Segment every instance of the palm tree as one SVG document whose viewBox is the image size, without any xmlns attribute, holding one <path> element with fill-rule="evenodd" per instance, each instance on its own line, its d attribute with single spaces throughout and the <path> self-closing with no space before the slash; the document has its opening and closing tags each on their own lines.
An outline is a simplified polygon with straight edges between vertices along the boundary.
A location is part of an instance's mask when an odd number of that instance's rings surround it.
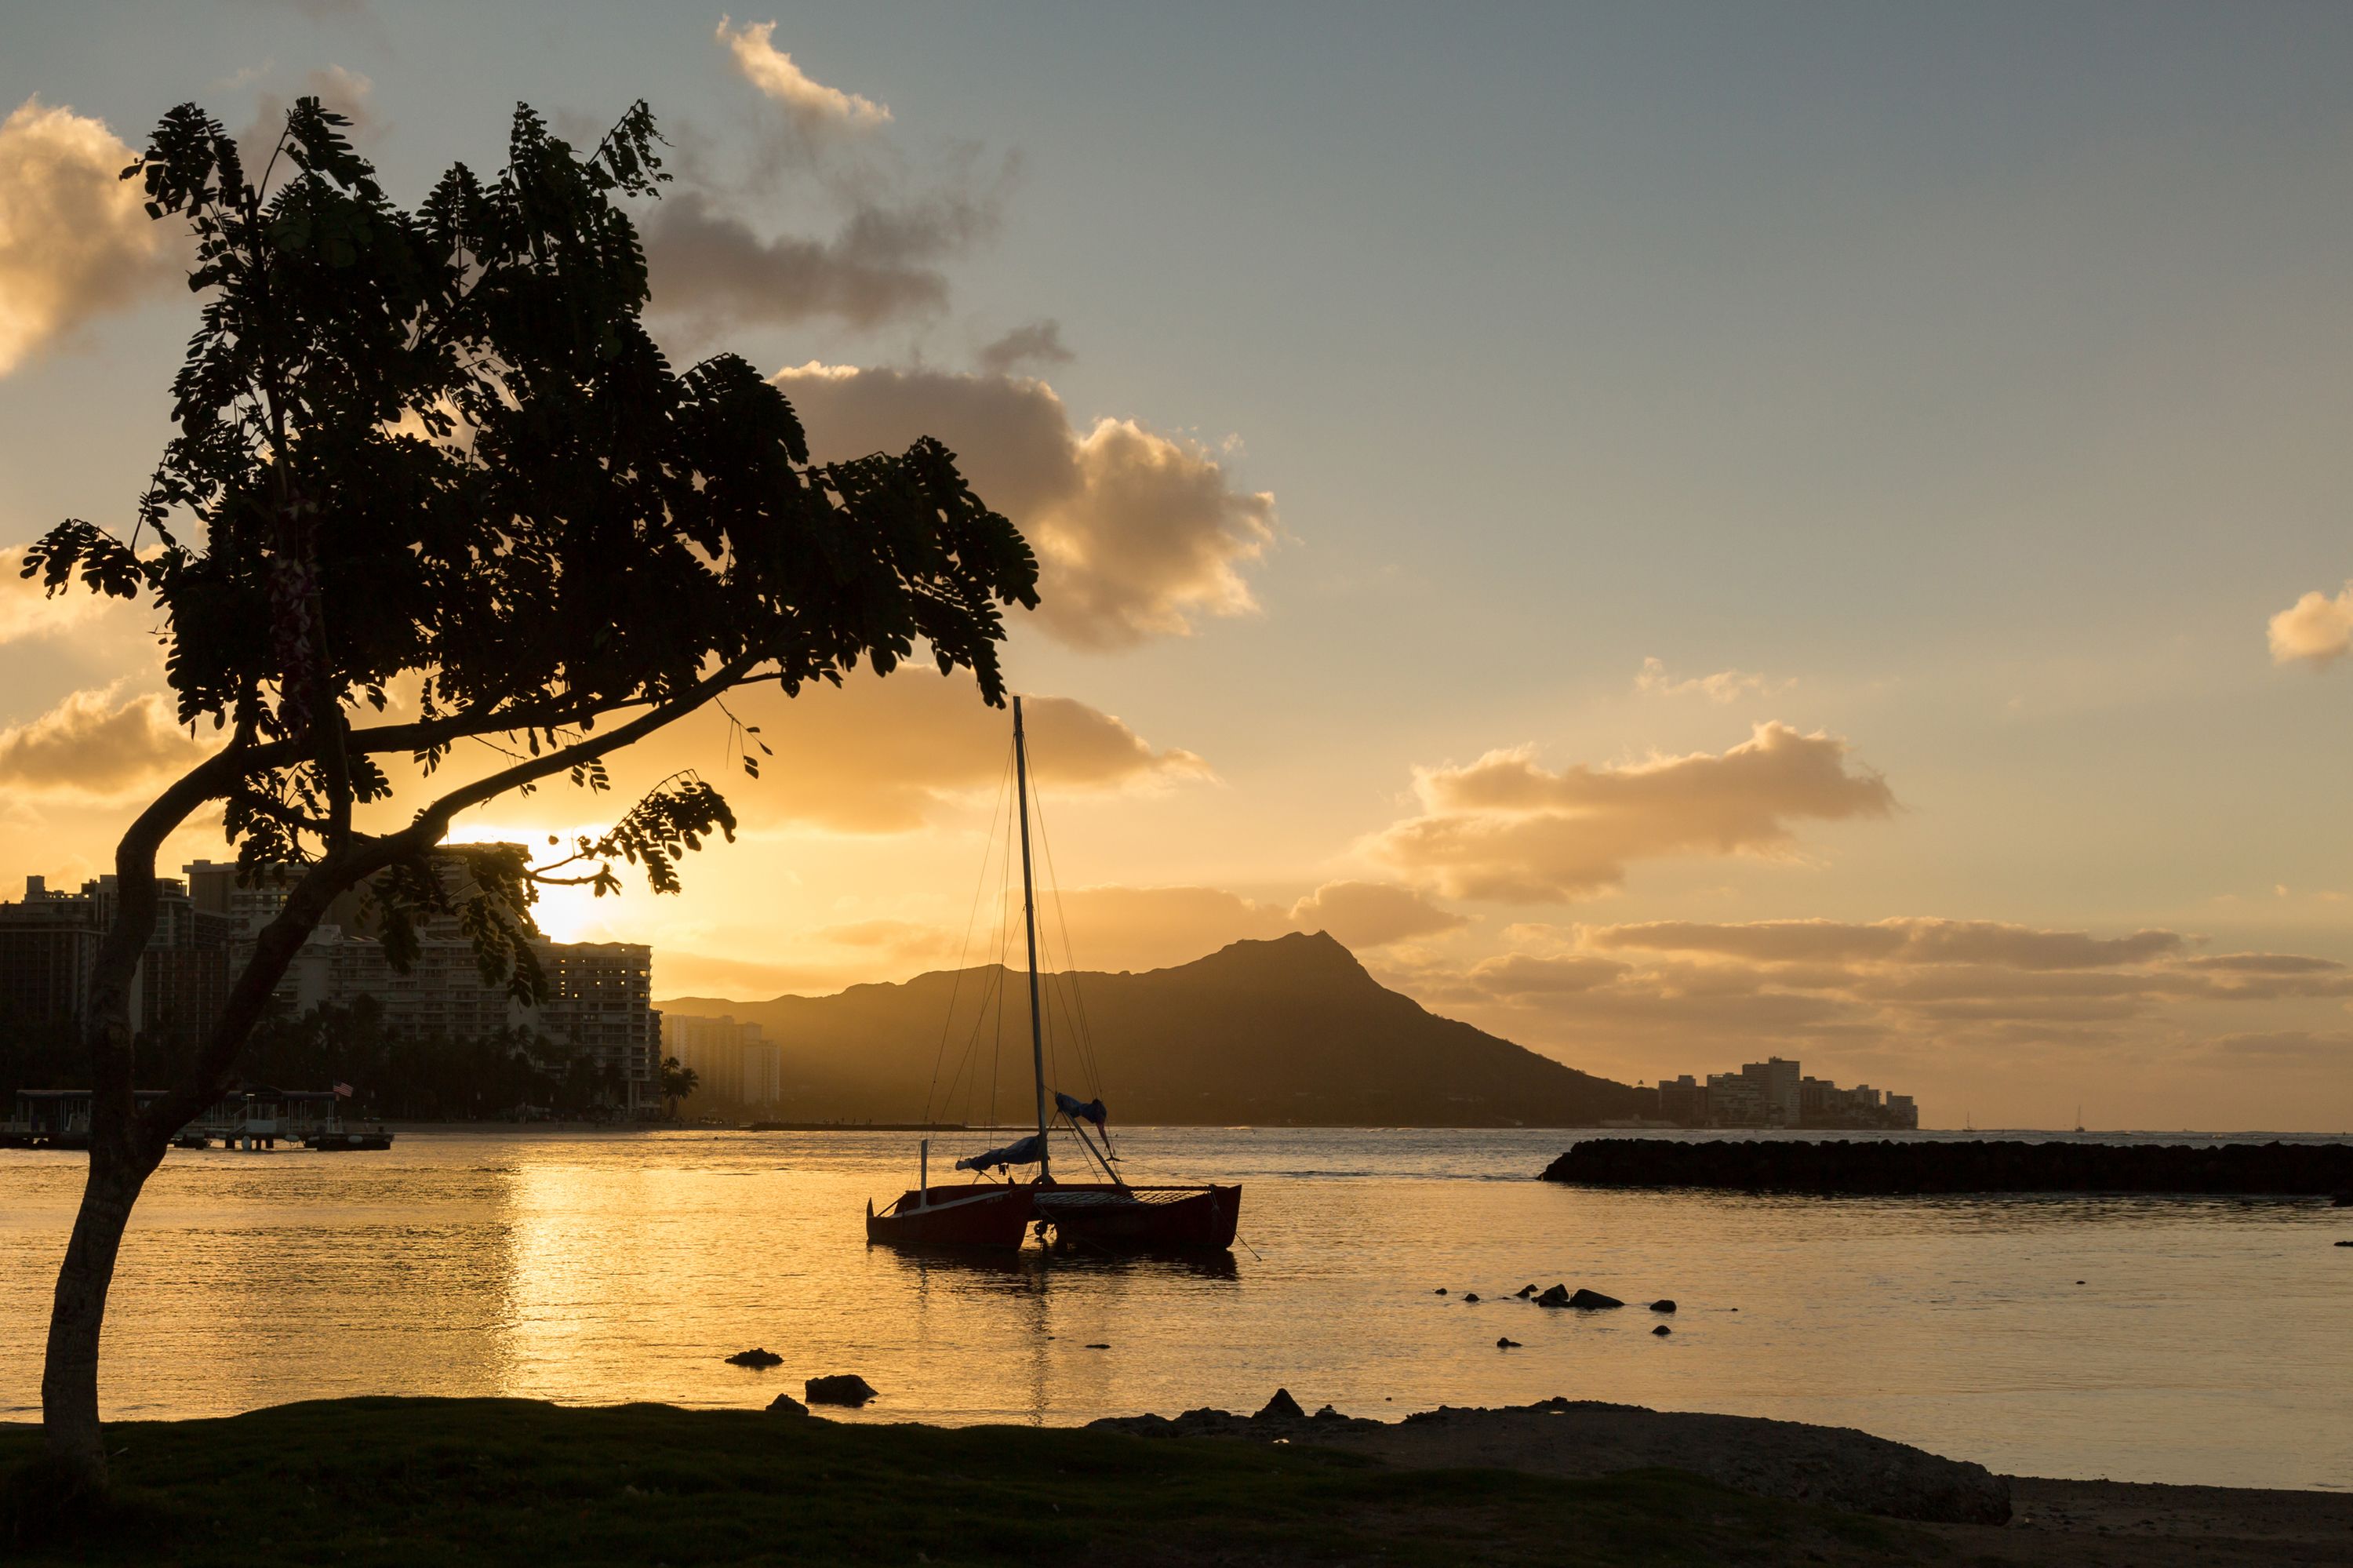
<svg viewBox="0 0 2353 1568">
<path fill-rule="evenodd" d="M 678 1102 L 690 1097 L 699 1086 L 699 1073 L 693 1068 L 683 1065 L 677 1056 L 664 1058 L 659 1077 L 661 1092 L 670 1102 L 670 1119 L 678 1119 Z"/>
</svg>

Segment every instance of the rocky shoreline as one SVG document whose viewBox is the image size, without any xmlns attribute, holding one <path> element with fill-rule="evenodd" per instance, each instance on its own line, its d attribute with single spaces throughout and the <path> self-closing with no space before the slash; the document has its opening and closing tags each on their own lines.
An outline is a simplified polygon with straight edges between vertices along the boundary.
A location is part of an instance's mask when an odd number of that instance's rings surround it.
<svg viewBox="0 0 2353 1568">
<path fill-rule="evenodd" d="M 1649 1467 L 1684 1471 L 1748 1494 L 1901 1520 L 1929 1530 L 1964 1561 L 2166 1568 L 2232 1564 L 2338 1563 L 2353 1560 L 2353 1494 L 2011 1477 L 1854 1430 L 1750 1417 L 1674 1412 L 1562 1398 L 1498 1409 L 1442 1407 L 1390 1423 L 1347 1417 L 1327 1406 L 1310 1415 L 1282 1390 L 1252 1416 L 1211 1409 L 1097 1420 L 1090 1428 L 1160 1439 L 1217 1438 L 1329 1447 L 1405 1469 L 1500 1469 L 1568 1478 L 1596 1478 Z"/>
<path fill-rule="evenodd" d="M 1751 1494 L 1909 1520 L 2000 1525 L 2011 1519 L 2012 1502 L 2008 1480 L 1974 1463 L 1954 1460 L 1852 1429 L 1742 1416 L 1654 1411 L 1644 1407 L 1559 1398 L 1501 1409 L 1440 1407 L 1390 1423 L 1345 1416 L 1326 1406 L 1311 1416 L 1280 1389 L 1266 1407 L 1250 1417 L 1204 1407 L 1170 1419 L 1154 1414 L 1094 1421 L 1090 1427 L 1149 1437 L 1235 1437 L 1256 1441 L 1319 1444 L 1410 1467 L 1495 1467 L 1562 1477 L 1592 1477 L 1651 1467 L 1677 1468 Z"/>
<path fill-rule="evenodd" d="M 1926 1141 L 1868 1139 L 1837 1140 L 1599 1139 L 1577 1143 L 1552 1161 L 1541 1174 L 1547 1181 L 1606 1187 L 1712 1188 L 1739 1191 L 1870 1194 L 2008 1192 L 2080 1192 L 2336 1198 L 2353 1202 L 2353 1145 L 2274 1142 L 2197 1146 L 1988 1139 Z"/>
</svg>

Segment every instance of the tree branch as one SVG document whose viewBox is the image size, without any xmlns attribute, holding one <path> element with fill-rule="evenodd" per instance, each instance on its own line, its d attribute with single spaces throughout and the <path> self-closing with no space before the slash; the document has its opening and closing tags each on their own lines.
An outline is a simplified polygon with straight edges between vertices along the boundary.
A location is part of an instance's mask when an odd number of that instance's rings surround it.
<svg viewBox="0 0 2353 1568">
<path fill-rule="evenodd" d="M 160 1150 L 173 1133 L 200 1114 L 224 1092 L 235 1059 L 290 965 L 337 895 L 396 863 L 428 853 L 442 842 L 457 814 L 508 791 L 633 744 L 702 706 L 713 696 L 742 682 L 758 660 L 747 655 L 732 662 L 674 699 L 605 734 L 533 758 L 449 792 L 421 810 L 407 828 L 380 837 L 354 835 L 341 848 L 332 849 L 294 885 L 279 914 L 257 936 L 253 951 L 188 1075 L 140 1118 L 142 1143 Z"/>
</svg>

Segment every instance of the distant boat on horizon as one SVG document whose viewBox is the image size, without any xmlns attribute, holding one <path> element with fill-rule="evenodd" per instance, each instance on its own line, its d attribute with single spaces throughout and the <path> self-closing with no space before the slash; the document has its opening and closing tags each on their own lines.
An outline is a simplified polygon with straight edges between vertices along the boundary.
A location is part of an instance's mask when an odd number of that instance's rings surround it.
<svg viewBox="0 0 2353 1568">
<path fill-rule="evenodd" d="M 1241 1192 L 1240 1184 L 1135 1186 L 1120 1176 L 1110 1143 L 1107 1109 L 1099 1093 L 1086 1102 L 1049 1087 L 1046 1075 L 1030 829 L 1028 754 L 1021 698 L 1012 698 L 1014 758 L 1036 1115 L 1036 1132 L 1015 1142 L 958 1160 L 955 1168 L 975 1172 L 970 1184 L 934 1186 L 929 1180 L 930 1139 L 919 1143 L 919 1182 L 879 1212 L 869 1200 L 865 1224 L 869 1244 L 1018 1249 L 1030 1224 L 1055 1246 L 1110 1251 L 1229 1250 L 1237 1234 Z M 1105 1179 L 1065 1183 L 1052 1176 L 1050 1139 L 1058 1122 Z M 1035 1179 L 991 1181 L 989 1173 L 1035 1164 Z"/>
</svg>

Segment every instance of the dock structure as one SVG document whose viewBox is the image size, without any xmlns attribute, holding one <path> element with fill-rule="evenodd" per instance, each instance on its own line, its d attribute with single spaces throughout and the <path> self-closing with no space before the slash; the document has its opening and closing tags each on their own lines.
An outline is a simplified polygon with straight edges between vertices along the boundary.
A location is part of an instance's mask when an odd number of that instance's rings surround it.
<svg viewBox="0 0 2353 1568">
<path fill-rule="evenodd" d="M 335 1090 L 286 1090 L 268 1086 L 230 1091 L 179 1131 L 173 1141 L 180 1148 L 221 1147 L 248 1150 L 275 1149 L 280 1140 L 301 1147 L 332 1150 L 388 1149 L 392 1136 L 381 1129 L 347 1127 L 340 1116 L 343 1095 Z M 94 1096 L 90 1089 L 19 1089 L 10 1122 L 0 1126 L 0 1147 L 73 1149 L 88 1148 Z M 142 1108 L 164 1098 L 166 1090 L 135 1090 L 136 1103 Z"/>
</svg>

